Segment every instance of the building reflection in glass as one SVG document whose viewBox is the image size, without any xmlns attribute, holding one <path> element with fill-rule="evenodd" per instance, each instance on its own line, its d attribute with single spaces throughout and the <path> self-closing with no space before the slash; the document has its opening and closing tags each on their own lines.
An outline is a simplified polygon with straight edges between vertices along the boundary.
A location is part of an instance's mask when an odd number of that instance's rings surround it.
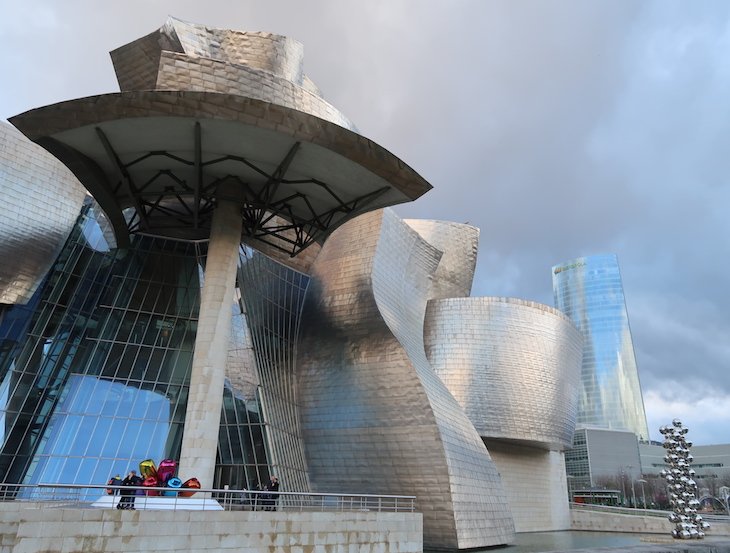
<svg viewBox="0 0 730 553">
<path fill-rule="evenodd" d="M 104 221 L 93 202 L 87 202 L 79 221 L 45 281 L 26 305 L 1 306 L 0 324 L 0 481 L 31 483 L 46 482 L 104 484 L 112 474 L 123 474 L 144 459 L 178 458 L 180 450 L 197 321 L 201 277 L 207 244 L 136 236 L 130 249 L 120 250 L 107 242 Z M 234 325 L 248 342 L 248 356 L 233 348 L 230 357 L 239 359 L 238 370 L 227 379 L 222 413 L 216 484 L 251 488 L 271 474 L 270 451 L 285 449 L 266 437 L 272 432 L 288 436 L 289 452 L 278 459 L 301 484 L 307 481 L 298 430 L 286 421 L 296 419 L 293 401 L 281 421 L 263 421 L 262 397 L 270 402 L 291 401 L 291 372 L 299 311 L 309 278 L 243 247 L 239 280 L 246 278 L 248 309 L 240 293 L 233 309 Z M 280 381 L 273 374 L 281 367 L 289 367 Z M 264 368 L 264 388 L 259 377 L 259 366 Z"/>
</svg>

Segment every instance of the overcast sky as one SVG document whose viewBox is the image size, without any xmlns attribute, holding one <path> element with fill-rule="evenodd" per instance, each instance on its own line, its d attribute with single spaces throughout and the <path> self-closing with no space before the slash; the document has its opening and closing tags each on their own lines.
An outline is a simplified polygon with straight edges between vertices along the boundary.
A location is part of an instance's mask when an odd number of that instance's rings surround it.
<svg viewBox="0 0 730 553">
<path fill-rule="evenodd" d="M 696 444 L 730 443 L 730 186 L 730 1 L 556 1 L 236 0 L 201 0 L 100 2 L 89 0 L 4 0 L 0 6 L 0 118 L 59 101 L 118 90 L 108 51 L 160 28 L 168 15 L 211 26 L 283 34 L 299 39 L 305 46 L 305 72 L 320 86 L 326 98 L 356 123 L 362 133 L 406 161 L 435 187 L 417 202 L 396 209 L 401 216 L 469 222 L 482 230 L 474 294 L 520 297 L 552 305 L 551 266 L 577 257 L 601 253 L 618 253 L 652 439 L 662 439 L 657 428 L 679 416 Z"/>
</svg>

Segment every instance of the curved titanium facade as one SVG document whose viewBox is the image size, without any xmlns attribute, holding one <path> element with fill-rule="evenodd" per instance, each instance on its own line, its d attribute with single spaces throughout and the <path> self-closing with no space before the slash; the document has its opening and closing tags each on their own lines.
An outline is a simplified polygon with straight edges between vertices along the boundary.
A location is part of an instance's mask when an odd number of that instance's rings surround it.
<svg viewBox="0 0 730 553">
<path fill-rule="evenodd" d="M 555 305 L 571 319 L 584 336 L 581 382 L 577 420 L 578 424 L 610 429 L 633 431 L 640 439 L 647 440 L 649 436 L 639 378 L 617 257 L 612 254 L 579 258 L 553 267 L 553 285 Z"/>
<path fill-rule="evenodd" d="M 304 308 L 298 360 L 298 386 L 304 437 L 312 487 L 318 491 L 330 491 L 335 481 L 340 488 L 367 493 L 412 494 L 418 496 L 418 507 L 424 515 L 424 543 L 427 547 L 468 548 L 509 543 L 513 537 L 513 524 L 500 478 L 479 435 L 427 361 L 423 340 L 423 323 L 432 280 L 443 253 L 425 241 L 390 210 L 360 216 L 331 235 L 312 268 L 312 280 Z"/>
<path fill-rule="evenodd" d="M 443 221 L 409 219 L 404 222 L 415 230 L 422 238 L 442 252 L 442 257 L 432 280 L 430 298 L 468 297 L 470 295 L 476 264 L 479 236 L 479 229 L 470 225 Z"/>
<path fill-rule="evenodd" d="M 0 121 L 0 189 L 2 193 L 3 208 L 0 212 L 0 266 L 0 304 L 24 304 L 28 302 L 55 259 L 74 225 L 86 193 L 83 187 L 68 169 L 43 149 L 29 141 L 4 121 Z"/>
<path fill-rule="evenodd" d="M 354 131 L 355 127 L 342 113 L 322 98 L 319 90 L 303 72 L 303 45 L 292 38 L 270 33 L 240 31 L 210 28 L 169 17 L 167 23 L 149 35 L 112 51 L 111 55 L 121 90 L 180 90 L 216 92 L 239 95 L 274 103 L 311 114 Z"/>
<path fill-rule="evenodd" d="M 171 19 L 159 30 L 112 53 L 122 93 L 73 100 L 32 111 L 12 119 L 20 129 L 63 159 L 94 195 L 120 240 L 120 248 L 112 247 L 98 207 L 89 203 L 51 271 L 26 306 L 9 306 L 0 319 L 0 481 L 101 483 L 145 458 L 180 457 L 182 471 L 205 470 L 214 485 L 253 488 L 275 471 L 285 490 L 416 495 L 424 518 L 424 542 L 428 548 L 476 548 L 509 543 L 515 534 L 508 493 L 482 438 L 501 439 L 500 462 L 509 463 L 528 447 L 563 447 L 570 406 L 562 394 L 568 386 L 571 336 L 566 318 L 542 306 L 505 300 L 468 300 L 476 261 L 478 230 L 471 226 L 437 221 L 401 221 L 391 210 L 371 211 L 383 206 L 415 199 L 431 188 L 417 173 L 383 148 L 352 131 L 352 124 L 324 100 L 303 72 L 301 44 L 281 36 L 210 29 Z M 480 379 L 488 367 L 495 382 L 468 389 L 486 395 L 480 406 L 451 380 Z M 544 452 L 519 466 L 554 472 L 563 458 Z M 304 254 L 292 262 L 282 256 Z"/>
<path fill-rule="evenodd" d="M 575 391 L 579 384 L 582 349 L 582 336 L 564 314 L 550 307 L 533 302 L 511 298 L 480 297 L 431 300 L 428 305 L 424 335 L 427 356 L 434 370 L 454 396 L 483 438 L 511 440 L 547 449 L 564 449 L 571 446 L 576 417 L 577 399 Z"/>
</svg>

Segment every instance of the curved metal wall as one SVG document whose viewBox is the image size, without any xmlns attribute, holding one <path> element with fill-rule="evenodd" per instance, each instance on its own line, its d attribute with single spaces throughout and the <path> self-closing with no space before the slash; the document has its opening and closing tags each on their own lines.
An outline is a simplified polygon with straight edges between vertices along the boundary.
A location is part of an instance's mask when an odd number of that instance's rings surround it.
<svg viewBox="0 0 730 553">
<path fill-rule="evenodd" d="M 316 116 L 356 132 L 354 124 L 337 109 L 323 99 L 318 89 L 303 73 L 303 45 L 296 40 L 272 33 L 248 32 L 210 28 L 170 18 L 158 31 L 112 51 L 111 55 L 121 90 L 180 90 L 214 92 L 240 95 L 277 104 Z"/>
<path fill-rule="evenodd" d="M 443 254 L 440 262 L 435 272 L 431 288 L 430 298 L 465 297 L 470 295 L 476 265 L 479 235 L 479 229 L 471 225 L 442 221 L 409 219 L 404 221 L 430 244 L 439 249 Z"/>
<path fill-rule="evenodd" d="M 80 212 L 86 193 L 84 188 L 66 167 L 42 148 L 30 141 L 4 121 L 0 121 L 0 188 L 3 206 L 0 212 L 0 264 L 0 304 L 24 304 L 29 301 L 39 284 L 50 268 L 72 229 Z"/>
<path fill-rule="evenodd" d="M 312 269 L 312 280 L 304 308 L 297 377 L 304 437 L 312 487 L 319 492 L 346 489 L 365 493 L 416 494 L 424 519 L 424 543 L 427 547 L 468 548 L 503 544 L 512 541 L 514 528 L 500 478 L 478 433 L 428 363 L 423 344 L 423 319 L 433 277 L 443 253 L 429 244 L 388 209 L 359 217 L 336 231 L 326 242 Z"/>
<path fill-rule="evenodd" d="M 553 308 L 533 302 L 511 298 L 481 297 L 433 300 L 428 303 L 424 335 L 427 356 L 434 369 L 462 407 L 482 437 L 508 439 L 550 449 L 563 449 L 571 446 L 576 417 L 577 399 L 582 353 L 582 336 L 566 316 Z"/>
</svg>

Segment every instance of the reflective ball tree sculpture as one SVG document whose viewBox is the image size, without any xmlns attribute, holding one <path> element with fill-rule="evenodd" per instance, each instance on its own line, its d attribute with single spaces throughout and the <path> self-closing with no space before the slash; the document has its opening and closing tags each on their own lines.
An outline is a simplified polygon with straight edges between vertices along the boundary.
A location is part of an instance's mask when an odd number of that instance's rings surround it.
<svg viewBox="0 0 730 553">
<path fill-rule="evenodd" d="M 700 503 L 697 498 L 697 485 L 694 479 L 695 471 L 690 468 L 693 457 L 690 453 L 692 442 L 686 439 L 687 430 L 679 419 L 674 419 L 671 426 L 663 426 L 659 429 L 664 438 L 663 446 L 667 452 L 663 460 L 669 465 L 669 469 L 663 469 L 660 474 L 667 481 L 667 492 L 673 512 L 669 516 L 669 520 L 676 525 L 671 533 L 675 539 L 702 539 L 705 535 L 704 530 L 708 529 L 710 525 L 702 520 L 702 516 L 696 513 Z"/>
</svg>

